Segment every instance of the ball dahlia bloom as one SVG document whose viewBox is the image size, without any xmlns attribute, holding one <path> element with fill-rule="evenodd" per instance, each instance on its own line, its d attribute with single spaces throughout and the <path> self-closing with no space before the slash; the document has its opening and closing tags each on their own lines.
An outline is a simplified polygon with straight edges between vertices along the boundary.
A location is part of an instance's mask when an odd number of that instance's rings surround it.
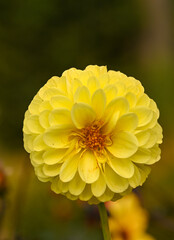
<svg viewBox="0 0 174 240">
<path fill-rule="evenodd" d="M 44 182 L 51 181 L 51 187 L 54 192 L 62 194 L 73 200 L 78 199 L 94 203 L 103 202 L 111 200 L 115 200 L 137 186 L 142 185 L 150 172 L 150 166 L 160 159 L 160 150 L 158 145 L 162 142 L 162 130 L 157 121 L 159 116 L 159 112 L 155 102 L 146 95 L 140 82 L 119 72 L 113 71 L 107 71 L 106 66 L 87 66 L 84 71 L 72 68 L 64 72 L 61 77 L 54 76 L 40 89 L 30 104 L 28 109 L 25 114 L 24 125 L 23 129 L 24 135 L 24 144 L 26 151 L 30 153 L 31 162 L 34 167 L 38 179 Z"/>
</svg>

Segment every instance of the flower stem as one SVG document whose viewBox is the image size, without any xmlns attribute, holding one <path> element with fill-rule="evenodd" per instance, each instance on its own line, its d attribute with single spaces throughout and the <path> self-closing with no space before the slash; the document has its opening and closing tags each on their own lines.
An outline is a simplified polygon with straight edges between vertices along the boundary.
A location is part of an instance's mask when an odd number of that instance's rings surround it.
<svg viewBox="0 0 174 240">
<path fill-rule="evenodd" d="M 103 234 L 104 240 L 111 240 L 111 235 L 109 230 L 108 219 L 107 212 L 105 206 L 105 204 L 101 202 L 101 203 L 98 204 L 98 207 L 100 215 L 101 222 Z"/>
</svg>

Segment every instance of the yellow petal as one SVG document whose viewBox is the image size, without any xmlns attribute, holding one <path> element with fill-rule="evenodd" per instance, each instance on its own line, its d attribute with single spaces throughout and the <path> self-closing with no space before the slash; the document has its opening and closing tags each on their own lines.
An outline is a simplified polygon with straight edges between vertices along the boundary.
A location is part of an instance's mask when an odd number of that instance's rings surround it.
<svg viewBox="0 0 174 240">
<path fill-rule="evenodd" d="M 102 130 L 106 135 L 114 131 L 116 127 L 117 121 L 119 117 L 119 112 L 115 112 L 110 118 L 102 128 Z"/>
<path fill-rule="evenodd" d="M 144 106 L 148 107 L 150 103 L 150 98 L 145 94 L 144 94 L 138 99 L 137 104 L 137 106 Z"/>
<path fill-rule="evenodd" d="M 34 166 L 38 166 L 44 163 L 43 158 L 43 152 L 42 151 L 40 152 L 31 152 L 30 154 L 30 158 Z"/>
<path fill-rule="evenodd" d="M 68 199 L 73 200 L 73 201 L 78 199 L 78 196 L 76 196 L 69 193 L 71 192 L 67 192 L 65 195 Z"/>
<path fill-rule="evenodd" d="M 42 126 L 40 124 L 39 119 L 37 115 L 31 115 L 31 117 L 30 115 L 26 121 L 26 124 L 30 132 L 38 134 L 36 133 L 42 133 L 44 130 Z"/>
<path fill-rule="evenodd" d="M 60 163 L 65 154 L 67 150 L 68 149 L 51 149 L 47 150 L 43 155 L 44 164 L 45 163 L 48 165 L 57 164 L 55 163 Z"/>
<path fill-rule="evenodd" d="M 58 186 L 59 177 L 57 177 L 53 179 L 51 186 L 51 190 L 56 193 L 58 194 L 61 193 L 60 187 L 59 189 Z"/>
<path fill-rule="evenodd" d="M 106 97 L 104 91 L 101 89 L 99 89 L 95 91 L 92 97 L 92 104 L 91 102 L 92 107 L 94 110 L 96 114 L 98 119 L 101 118 L 104 112 L 106 105 Z"/>
<path fill-rule="evenodd" d="M 134 107 L 135 107 L 137 100 L 136 96 L 134 96 L 136 95 L 130 92 L 128 92 L 125 96 L 128 101 L 130 109 Z"/>
<path fill-rule="evenodd" d="M 149 108 L 153 110 L 157 115 L 157 118 L 159 118 L 159 111 L 157 106 L 154 100 L 150 99 L 150 101 Z"/>
<path fill-rule="evenodd" d="M 119 132 L 113 136 L 112 137 L 112 145 L 107 147 L 107 148 L 115 157 L 120 158 L 127 158 L 131 156 L 137 151 L 138 147 L 138 142 L 136 138 L 132 133 L 128 132 Z"/>
<path fill-rule="evenodd" d="M 38 115 L 39 113 L 39 107 L 40 105 L 43 101 L 37 94 L 32 101 L 29 106 L 29 110 L 32 115 Z"/>
<path fill-rule="evenodd" d="M 73 103 L 72 102 L 68 97 L 60 95 L 56 96 L 55 96 L 51 98 L 50 102 L 51 106 L 55 109 L 56 108 L 64 108 L 71 109 Z"/>
<path fill-rule="evenodd" d="M 100 171 L 98 166 L 97 161 L 94 155 L 91 151 L 87 151 L 81 156 L 78 167 L 79 174 L 83 181 L 87 183 L 92 183 L 96 181 L 99 177 Z"/>
<path fill-rule="evenodd" d="M 115 84 L 118 92 L 117 91 L 117 96 L 123 96 L 125 94 L 126 90 L 125 84 L 123 82 L 119 81 L 118 80 Z"/>
<path fill-rule="evenodd" d="M 52 106 L 51 106 L 49 101 L 44 101 L 40 104 L 39 108 L 39 112 L 41 112 L 47 110 L 52 110 Z"/>
<path fill-rule="evenodd" d="M 49 117 L 50 111 L 49 110 L 46 110 L 42 111 L 39 115 L 39 122 L 42 127 L 46 129 L 50 127 L 49 121 Z"/>
<path fill-rule="evenodd" d="M 47 178 L 47 177 L 43 172 L 43 165 L 39 165 L 41 166 L 35 167 L 34 171 L 35 169 L 35 173 L 37 177 L 45 179 L 43 178 Z"/>
<path fill-rule="evenodd" d="M 110 166 L 116 173 L 122 177 L 127 178 L 129 178 L 133 176 L 134 172 L 134 166 L 132 162 L 128 159 L 121 159 L 117 158 L 110 154 L 109 157 L 109 161 L 110 159 L 109 164 Z"/>
<path fill-rule="evenodd" d="M 83 103 L 90 104 L 90 93 L 87 87 L 83 86 L 81 87 L 79 87 L 76 91 L 74 95 L 74 102 L 77 103 L 81 102 Z"/>
<path fill-rule="evenodd" d="M 149 122 L 149 123 L 143 126 L 139 127 L 140 130 L 151 129 L 154 127 L 155 127 L 155 126 L 157 123 L 158 118 L 157 113 L 153 112 L 152 113 L 152 118 Z"/>
<path fill-rule="evenodd" d="M 93 109 L 88 105 L 84 103 L 77 103 L 73 105 L 71 113 L 72 120 L 75 126 L 80 129 L 90 124 L 95 120 L 96 116 L 96 115 Z"/>
<path fill-rule="evenodd" d="M 111 201 L 111 200 L 113 197 L 114 196 L 114 192 L 112 191 L 107 187 L 106 188 L 106 189 L 102 196 L 99 196 L 98 199 L 102 202 L 104 202 Z"/>
<path fill-rule="evenodd" d="M 93 74 L 94 75 L 97 77 L 98 77 L 103 74 L 107 73 L 107 69 L 106 66 L 100 66 L 94 65 L 90 65 L 86 67 L 85 70 L 85 71 L 88 70 L 86 71 L 91 71 Z"/>
<path fill-rule="evenodd" d="M 59 90 L 61 92 L 65 94 L 67 94 L 67 83 L 66 78 L 67 77 L 63 76 L 57 79 L 57 87 Z"/>
<path fill-rule="evenodd" d="M 130 110 L 133 112 L 137 115 L 139 123 L 138 124 L 139 127 L 145 126 L 147 124 L 152 120 L 153 116 L 153 111 L 148 108 L 140 106 L 136 107 Z"/>
<path fill-rule="evenodd" d="M 56 109 L 52 111 L 49 116 L 49 122 L 51 126 L 54 126 L 64 124 L 71 125 L 72 123 L 70 112 L 69 110 L 65 109 Z"/>
<path fill-rule="evenodd" d="M 145 148 L 150 148 L 154 146 L 157 142 L 158 138 L 158 134 L 155 130 L 151 129 L 149 129 L 150 136 L 147 142 L 145 142 L 147 143 L 142 146 Z"/>
<path fill-rule="evenodd" d="M 105 171 L 105 177 L 107 185 L 110 189 L 112 191 L 116 193 L 120 193 L 124 191 L 128 188 L 128 180 L 121 177 L 106 164 Z"/>
<path fill-rule="evenodd" d="M 43 169 L 44 174 L 49 177 L 53 177 L 58 175 L 60 171 L 61 165 L 62 164 L 58 164 L 50 165 L 44 164 Z"/>
<path fill-rule="evenodd" d="M 141 181 L 140 186 L 144 183 L 148 176 L 151 171 L 151 168 L 148 166 L 143 165 L 139 165 L 138 167 L 140 172 L 141 177 Z"/>
<path fill-rule="evenodd" d="M 53 148 L 64 148 L 68 146 L 69 146 L 69 142 L 68 137 L 69 139 L 70 130 L 65 127 L 67 126 L 65 126 L 61 128 L 57 127 L 53 127 L 49 128 L 45 133 L 44 132 L 43 139 L 46 145 Z"/>
<path fill-rule="evenodd" d="M 62 165 L 60 172 L 60 180 L 64 182 L 68 182 L 73 179 L 73 178 L 75 175 L 77 171 L 79 160 L 79 156 L 78 154 L 71 157 L 69 156 Z"/>
<path fill-rule="evenodd" d="M 135 188 L 140 185 L 141 181 L 141 175 L 139 171 L 138 166 L 137 168 L 134 164 L 134 175 L 129 179 L 128 180 L 131 187 Z"/>
<path fill-rule="evenodd" d="M 92 95 L 99 87 L 100 89 L 100 84 L 97 78 L 95 77 L 90 77 L 87 82 L 87 86 L 91 94 Z"/>
<path fill-rule="evenodd" d="M 102 88 L 104 88 L 109 82 L 109 75 L 106 73 L 101 75 L 98 77 L 98 79 Z"/>
<path fill-rule="evenodd" d="M 79 172 L 77 172 L 73 179 L 69 182 L 69 192 L 74 195 L 80 195 L 83 191 L 85 187 L 86 183 L 83 181 L 81 179 L 78 173 Z"/>
<path fill-rule="evenodd" d="M 47 146 L 43 140 L 43 134 L 39 135 L 38 135 L 33 142 L 33 150 L 36 151 L 40 151 L 44 150 L 48 148 Z"/>
<path fill-rule="evenodd" d="M 98 179 L 98 180 L 91 184 L 91 189 L 94 196 L 98 197 L 102 195 L 105 191 L 106 187 L 106 183 L 104 178 L 101 172 L 100 175 Z"/>
<path fill-rule="evenodd" d="M 65 183 L 60 180 L 59 177 L 58 177 L 54 178 L 54 179 L 52 183 L 51 188 L 54 192 L 58 194 L 61 193 L 66 193 L 68 190 L 68 183 Z"/>
<path fill-rule="evenodd" d="M 117 97 L 117 92 L 118 92 L 116 87 L 114 86 L 116 85 L 112 85 L 111 84 L 107 85 L 104 89 L 105 95 L 106 95 L 107 103 L 108 103 Z"/>
<path fill-rule="evenodd" d="M 138 125 L 138 119 L 136 115 L 137 114 L 132 113 L 129 113 L 122 115 L 118 120 L 116 125 L 116 129 L 120 131 L 122 130 L 123 131 L 133 131 Z"/>
<path fill-rule="evenodd" d="M 150 160 L 151 154 L 151 153 L 149 149 L 141 148 L 139 148 L 137 152 L 132 156 L 130 157 L 131 161 L 135 162 L 136 163 L 144 163 L 148 162 L 149 158 Z"/>
<path fill-rule="evenodd" d="M 63 91 L 62 93 L 59 89 L 55 88 L 46 88 L 44 87 L 40 89 L 39 92 L 39 96 L 45 101 L 47 101 L 51 99 L 51 97 L 58 95 L 63 95 Z"/>
<path fill-rule="evenodd" d="M 25 150 L 29 153 L 33 150 L 33 143 L 36 137 L 36 135 L 32 135 L 26 134 L 24 132 L 24 138 L 23 136 L 24 140 L 23 138 L 24 142 L 24 146 Z"/>
<path fill-rule="evenodd" d="M 151 158 L 145 163 L 149 165 L 156 163 L 154 162 L 156 162 L 160 160 L 160 157 L 161 151 L 158 145 L 157 144 L 150 149 L 151 153 Z"/>
<path fill-rule="evenodd" d="M 92 197 L 91 186 L 90 184 L 86 184 L 85 188 L 79 198 L 79 199 L 83 201 L 87 201 Z"/>
<path fill-rule="evenodd" d="M 145 145 L 148 141 L 150 137 L 150 132 L 147 130 L 143 131 L 141 131 L 136 134 L 136 138 L 137 138 L 139 145 L 140 146 L 141 146 Z"/>
<path fill-rule="evenodd" d="M 120 116 L 128 112 L 129 108 L 128 101 L 123 97 L 118 97 L 114 99 L 108 104 L 107 108 L 106 106 L 105 117 L 105 121 L 108 121 L 112 116 L 114 114 L 117 112 L 119 113 L 119 117 Z"/>
</svg>

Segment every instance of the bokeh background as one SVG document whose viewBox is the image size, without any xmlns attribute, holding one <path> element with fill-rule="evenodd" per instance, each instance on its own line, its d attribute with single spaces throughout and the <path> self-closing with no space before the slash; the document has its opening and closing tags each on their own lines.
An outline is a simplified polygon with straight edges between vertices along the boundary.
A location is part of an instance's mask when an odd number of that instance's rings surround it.
<svg viewBox="0 0 174 240">
<path fill-rule="evenodd" d="M 33 172 L 27 153 L 23 150 L 22 135 L 22 125 L 24 113 L 33 97 L 39 89 L 51 76 L 56 75 L 60 76 L 63 71 L 71 67 L 83 69 L 90 64 L 107 65 L 108 69 L 118 70 L 141 81 L 148 95 L 156 101 L 161 112 L 160 121 L 164 131 L 164 142 L 162 146 L 162 160 L 154 166 L 150 176 L 142 188 L 135 189 L 143 206 L 149 213 L 149 224 L 148 231 L 155 239 L 164 240 L 174 239 L 174 113 L 174 99 L 174 0 L 168 0 L 124 0 L 120 1 L 116 0 L 105 1 L 93 0 L 84 1 L 60 0 L 0 0 L 0 239 L 13 240 L 73 240 L 102 239 L 97 208 L 81 202 L 72 202 L 51 192 L 48 185 L 38 181 Z"/>
</svg>

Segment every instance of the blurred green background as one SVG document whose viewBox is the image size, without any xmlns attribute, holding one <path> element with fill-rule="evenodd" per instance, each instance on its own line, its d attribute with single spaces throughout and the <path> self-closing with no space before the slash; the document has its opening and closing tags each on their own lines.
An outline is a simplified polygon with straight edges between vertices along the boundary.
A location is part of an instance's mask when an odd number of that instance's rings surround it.
<svg viewBox="0 0 174 240">
<path fill-rule="evenodd" d="M 30 0 L 25 1 L 19 0 L 0 0 L 0 162 L 0 239 L 14 240 L 50 240 L 59 239 L 63 240 L 84 239 L 102 239 L 97 209 L 80 202 L 72 202 L 54 194 L 49 190 L 49 185 L 41 183 L 35 177 L 27 155 L 23 150 L 22 135 L 22 124 L 24 113 L 33 97 L 42 85 L 53 75 L 61 75 L 63 71 L 71 67 L 83 69 L 90 64 L 107 65 L 108 69 L 118 70 L 141 81 L 148 95 L 156 101 L 161 112 L 160 121 L 164 131 L 164 142 L 162 146 L 162 160 L 154 166 L 150 176 L 142 188 L 137 190 L 141 198 L 144 207 L 149 211 L 150 219 L 148 232 L 160 240 L 169 240 L 174 239 L 174 195 L 173 191 L 174 179 L 174 113 L 173 109 L 174 75 L 174 0 L 145 0 L 141 1 L 135 0 L 123 1 L 113 0 L 107 1 L 101 0 L 77 1 L 67 0 Z"/>
</svg>

